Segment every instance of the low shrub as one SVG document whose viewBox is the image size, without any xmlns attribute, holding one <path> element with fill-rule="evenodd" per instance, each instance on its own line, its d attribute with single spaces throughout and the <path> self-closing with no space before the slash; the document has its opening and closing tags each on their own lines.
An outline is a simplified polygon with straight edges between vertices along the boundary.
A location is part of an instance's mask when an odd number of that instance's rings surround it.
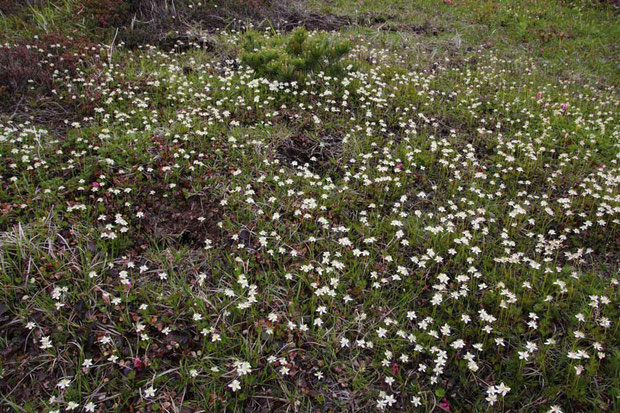
<svg viewBox="0 0 620 413">
<path fill-rule="evenodd" d="M 64 97 L 54 92 L 56 83 L 65 80 L 71 81 L 75 77 L 83 73 L 83 68 L 98 62 L 99 47 L 94 45 L 84 38 L 76 38 L 64 35 L 54 34 L 49 34 L 32 40 L 0 45 L 0 110 L 13 109 L 19 102 L 31 100 L 35 103 L 41 103 L 48 97 L 60 103 Z M 68 98 L 72 105 L 77 104 Z"/>
<path fill-rule="evenodd" d="M 242 45 L 241 62 L 254 69 L 259 75 L 283 81 L 300 81 L 310 74 L 322 71 L 331 75 L 337 75 L 343 71 L 341 61 L 353 47 L 349 40 L 331 40 L 326 33 L 315 33 L 309 34 L 305 28 L 299 27 L 287 35 L 277 35 L 273 37 L 266 37 L 255 31 L 246 32 Z"/>
<path fill-rule="evenodd" d="M 24 8 L 30 5 L 35 5 L 39 4 L 44 3 L 44 0 L 0 0 L 0 16 L 7 16 L 21 12 Z"/>
<path fill-rule="evenodd" d="M 98 26 L 103 28 L 112 27 L 119 27 L 125 25 L 130 18 L 131 6 L 130 2 L 123 0 L 85 0 L 82 4 L 82 8 L 86 15 L 90 17 L 92 22 L 93 22 Z"/>
</svg>

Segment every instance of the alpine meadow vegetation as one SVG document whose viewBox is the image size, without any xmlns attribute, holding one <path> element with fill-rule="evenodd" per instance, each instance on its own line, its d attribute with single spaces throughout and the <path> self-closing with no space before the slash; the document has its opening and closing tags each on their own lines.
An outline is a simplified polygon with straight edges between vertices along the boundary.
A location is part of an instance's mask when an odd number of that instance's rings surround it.
<svg viewBox="0 0 620 413">
<path fill-rule="evenodd" d="M 620 410 L 620 114 L 617 1 L 388 0 L 384 2 L 231 0 L 217 1 L 116 0 L 0 2 L 0 412 L 52 412 L 615 412 Z"/>
</svg>

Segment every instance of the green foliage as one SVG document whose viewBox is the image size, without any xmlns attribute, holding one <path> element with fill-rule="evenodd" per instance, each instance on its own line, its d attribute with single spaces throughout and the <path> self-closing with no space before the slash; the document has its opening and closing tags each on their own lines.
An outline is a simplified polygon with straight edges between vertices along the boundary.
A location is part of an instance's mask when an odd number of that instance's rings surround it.
<svg viewBox="0 0 620 413">
<path fill-rule="evenodd" d="M 330 62 L 326 55 L 338 35 L 295 32 L 274 36 L 259 32 L 211 32 L 200 48 L 192 37 L 140 48 L 155 36 L 154 20 L 143 18 L 131 50 L 122 30 L 94 23 L 94 13 L 74 12 L 87 2 L 63 1 L 76 7 L 32 6 L 29 32 L 17 31 L 19 14 L 5 20 L 0 32 L 17 38 L 0 46 L 0 396 L 0 411 L 168 411 L 173 405 L 188 411 L 272 411 L 292 407 L 301 411 L 373 411 L 382 402 L 386 411 L 502 411 L 550 411 L 616 411 L 620 399 L 619 296 L 616 246 L 620 240 L 618 142 L 620 127 L 617 88 L 583 81 L 583 68 L 612 54 L 611 35 L 603 23 L 596 37 L 591 17 L 549 12 L 560 0 L 546 2 L 434 1 L 342 2 L 341 7 L 409 7 L 412 15 L 381 12 L 404 21 L 367 21 L 367 27 L 346 27 L 357 42 L 355 51 Z M 286 86 L 274 81 L 253 80 L 229 58 L 242 44 L 266 76 L 307 80 Z M 566 60 L 567 77 L 558 77 L 550 65 L 554 55 Z M 407 19 L 416 16 L 447 16 L 421 25 Z M 592 49 L 575 58 L 576 50 L 587 44 L 607 45 Z M 488 402 L 501 383 L 512 390 Z M 248 362 L 252 372 L 240 374 L 238 362 Z M 165 0 L 122 0 L 131 5 Z M 455 36 L 458 20 L 469 23 Z"/>
<path fill-rule="evenodd" d="M 255 31 L 248 31 L 245 36 L 242 45 L 243 50 L 241 56 L 242 63 L 252 68 L 260 75 L 283 81 L 300 81 L 310 74 L 322 71 L 331 75 L 337 75 L 343 72 L 341 61 L 351 49 L 351 42 L 347 40 L 331 40 L 326 33 L 321 33 L 309 35 L 305 28 L 301 27 L 295 30 L 289 35 L 279 35 L 267 38 Z"/>
</svg>

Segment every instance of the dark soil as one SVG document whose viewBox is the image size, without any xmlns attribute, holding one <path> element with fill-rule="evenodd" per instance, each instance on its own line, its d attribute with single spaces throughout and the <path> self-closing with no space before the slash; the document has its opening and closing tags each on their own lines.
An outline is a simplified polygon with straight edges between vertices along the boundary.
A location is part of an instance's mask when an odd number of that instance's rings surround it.
<svg viewBox="0 0 620 413">
<path fill-rule="evenodd" d="M 205 239 L 217 240 L 222 236 L 217 224 L 220 220 L 220 212 L 216 200 L 203 196 L 194 195 L 186 200 L 177 200 L 172 203 L 164 199 L 151 204 L 151 209 L 146 212 L 143 222 L 143 229 L 146 234 L 164 242 L 174 242 L 194 248 L 199 248 L 205 246 Z M 206 219 L 200 221 L 201 216 Z"/>
<path fill-rule="evenodd" d="M 317 173 L 337 174 L 341 172 L 340 168 L 336 163 L 332 161 L 340 152 L 342 143 L 342 136 L 335 134 L 327 134 L 320 136 L 315 140 L 303 133 L 299 133 L 291 136 L 283 140 L 276 148 L 276 153 L 278 158 L 290 164 L 295 161 L 301 166 L 307 164 L 311 170 Z"/>
</svg>

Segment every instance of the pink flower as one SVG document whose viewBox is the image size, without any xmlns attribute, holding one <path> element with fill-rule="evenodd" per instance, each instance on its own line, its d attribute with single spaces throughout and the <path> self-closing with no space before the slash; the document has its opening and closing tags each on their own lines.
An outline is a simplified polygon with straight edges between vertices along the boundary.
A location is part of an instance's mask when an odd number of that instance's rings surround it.
<svg viewBox="0 0 620 413">
<path fill-rule="evenodd" d="M 565 111 L 567 109 L 568 105 L 566 104 L 562 104 L 561 108 Z"/>
<path fill-rule="evenodd" d="M 94 187 L 98 187 L 101 185 L 97 182 L 92 182 L 92 186 Z"/>
<path fill-rule="evenodd" d="M 446 411 L 450 411 L 450 405 L 447 399 L 444 397 L 439 403 L 439 407 L 445 410 Z"/>
<path fill-rule="evenodd" d="M 133 361 L 133 365 L 134 367 L 137 371 L 141 371 L 144 366 L 144 364 L 139 357 L 135 357 Z"/>
</svg>

